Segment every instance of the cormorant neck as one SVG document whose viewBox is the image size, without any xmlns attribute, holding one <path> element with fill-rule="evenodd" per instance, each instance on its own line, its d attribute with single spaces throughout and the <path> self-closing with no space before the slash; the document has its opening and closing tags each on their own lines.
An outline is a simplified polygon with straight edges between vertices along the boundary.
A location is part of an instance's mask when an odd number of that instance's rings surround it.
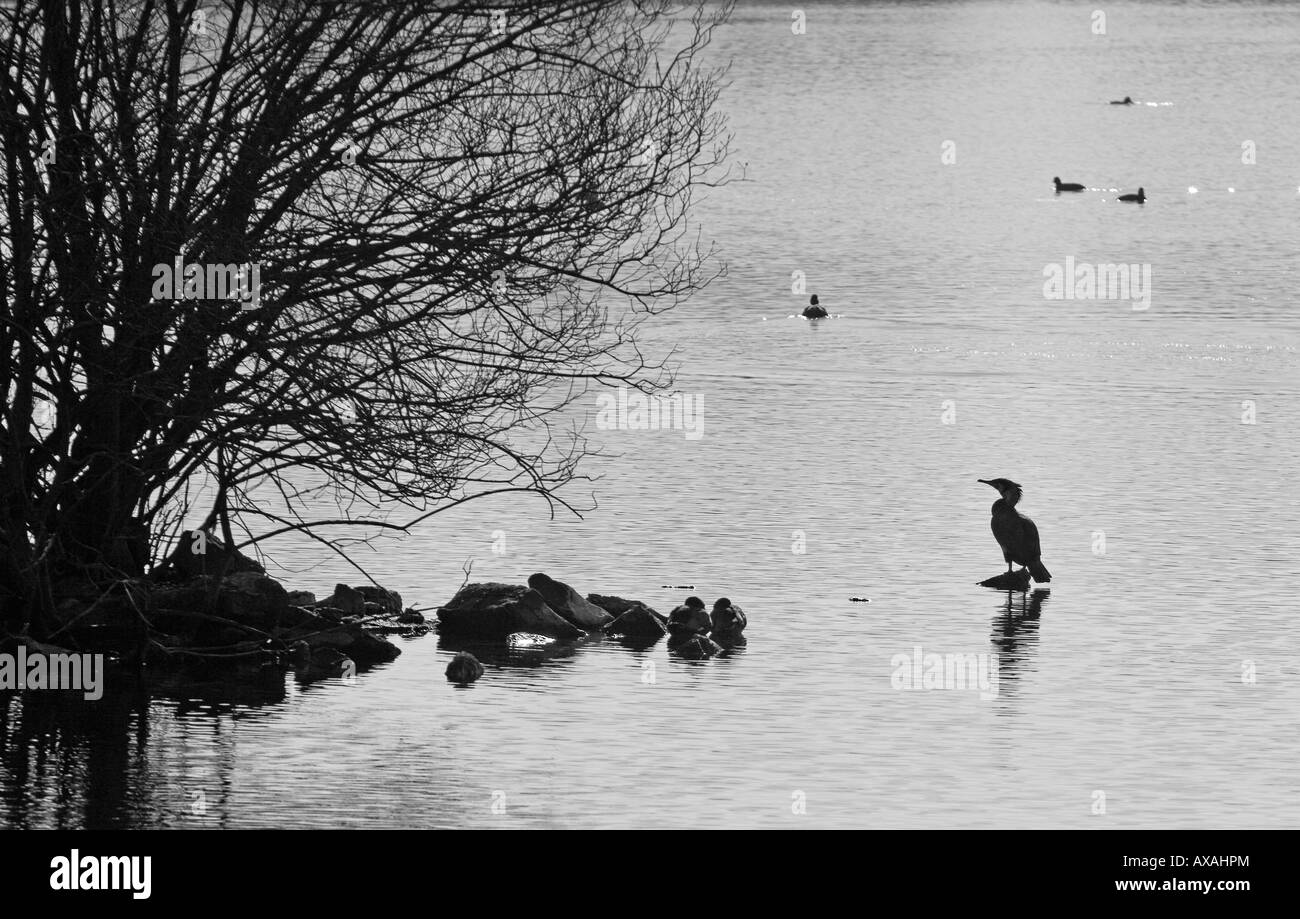
<svg viewBox="0 0 1300 919">
<path fill-rule="evenodd" d="M 1018 490 L 1009 490 L 1002 495 L 1002 500 L 1007 507 L 1014 508 L 1021 498 L 1023 494 Z"/>
</svg>

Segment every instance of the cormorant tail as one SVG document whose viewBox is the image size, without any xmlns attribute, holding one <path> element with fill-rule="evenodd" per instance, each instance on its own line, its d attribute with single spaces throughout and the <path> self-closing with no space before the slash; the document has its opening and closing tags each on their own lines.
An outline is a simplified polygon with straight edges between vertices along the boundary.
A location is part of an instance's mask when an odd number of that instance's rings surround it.
<svg viewBox="0 0 1300 919">
<path fill-rule="evenodd" d="M 1039 558 L 1027 566 L 1031 575 L 1035 582 L 1042 583 L 1051 581 L 1051 575 Z"/>
</svg>

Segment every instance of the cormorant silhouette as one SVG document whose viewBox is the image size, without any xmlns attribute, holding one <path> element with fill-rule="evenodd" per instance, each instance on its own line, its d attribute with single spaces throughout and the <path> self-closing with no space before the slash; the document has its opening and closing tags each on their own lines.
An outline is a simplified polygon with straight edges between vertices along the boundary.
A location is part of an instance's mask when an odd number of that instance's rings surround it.
<svg viewBox="0 0 1300 919">
<path fill-rule="evenodd" d="M 1119 196 L 1118 201 L 1129 202 L 1144 203 L 1146 197 L 1144 192 L 1144 188 L 1140 187 L 1137 194 L 1128 194 Z"/>
<path fill-rule="evenodd" d="M 1063 191 L 1076 192 L 1080 192 L 1085 190 L 1085 186 L 1078 183 L 1062 183 L 1058 176 L 1053 178 L 1055 189 L 1058 193 Z"/>
<path fill-rule="evenodd" d="M 1122 100 L 1117 101 L 1113 100 L 1109 103 L 1112 105 L 1130 105 L 1134 104 L 1133 100 L 1128 95 Z"/>
<path fill-rule="evenodd" d="M 1022 495 L 1022 487 L 1018 484 L 1003 477 L 991 480 L 977 480 L 995 488 L 1002 495 L 992 506 L 991 529 L 1003 552 L 1010 574 L 1013 562 L 1026 567 L 1036 582 L 1050 582 L 1051 574 L 1042 563 L 1039 534 L 1034 522 L 1017 511 L 1015 507 Z"/>
</svg>

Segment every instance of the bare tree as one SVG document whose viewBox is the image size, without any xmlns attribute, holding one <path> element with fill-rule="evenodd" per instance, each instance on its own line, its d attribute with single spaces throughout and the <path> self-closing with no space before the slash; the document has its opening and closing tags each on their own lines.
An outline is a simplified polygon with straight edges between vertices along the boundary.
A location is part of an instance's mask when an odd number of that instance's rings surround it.
<svg viewBox="0 0 1300 919">
<path fill-rule="evenodd" d="M 561 424 L 559 412 L 594 384 L 622 382 L 650 389 L 671 382 L 668 368 L 636 345 L 639 323 L 716 278 L 719 269 L 688 217 L 694 193 L 725 180 L 726 129 L 716 105 L 724 73 L 702 61 L 704 49 L 728 10 L 647 0 L 498 0 L 495 10 L 463 2 L 254 0 L 19 0 L 0 11 L 0 140 L 5 178 L 0 213 L 0 374 L 7 393 L 0 448 L 0 594 L 8 620 L 39 621 L 50 612 L 51 583 L 75 573 L 102 580 L 138 576 L 175 540 L 186 518 L 266 539 L 292 527 L 338 549 L 337 525 L 401 529 L 463 500 L 509 489 L 555 496 L 587 451 L 581 432 Z M 320 517 L 325 494 L 341 509 Z"/>
</svg>

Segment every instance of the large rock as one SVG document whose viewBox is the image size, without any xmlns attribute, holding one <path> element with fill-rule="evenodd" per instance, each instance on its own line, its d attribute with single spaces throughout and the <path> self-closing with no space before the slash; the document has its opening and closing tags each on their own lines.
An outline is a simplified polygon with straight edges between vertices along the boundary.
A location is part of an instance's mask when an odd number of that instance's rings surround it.
<svg viewBox="0 0 1300 919">
<path fill-rule="evenodd" d="M 398 616 L 403 612 L 403 605 L 401 596 L 396 592 L 372 585 L 366 585 L 355 588 L 356 593 L 360 594 L 366 603 L 374 603 L 380 605 L 384 614 Z"/>
<path fill-rule="evenodd" d="M 298 627 L 282 637 L 287 642 L 302 641 L 309 647 L 314 658 L 322 649 L 331 649 L 340 652 L 362 666 L 391 661 L 401 654 L 401 650 L 385 639 L 371 633 L 355 623 L 344 623 L 325 630 L 317 630 L 311 627 Z"/>
<path fill-rule="evenodd" d="M 620 597 L 601 595 L 593 593 L 587 596 L 588 601 L 602 608 L 616 618 L 639 605 L 645 605 L 638 601 L 628 600 Z"/>
<path fill-rule="evenodd" d="M 158 584 L 149 592 L 149 607 L 151 612 L 166 611 L 200 612 L 206 610 L 210 602 L 217 594 L 218 583 L 215 578 L 202 577 L 176 584 Z"/>
<path fill-rule="evenodd" d="M 466 608 L 478 608 L 519 599 L 529 588 L 521 585 L 496 582 L 469 583 L 461 587 L 452 599 L 442 606 L 440 610 L 456 610 Z"/>
<path fill-rule="evenodd" d="M 313 606 L 317 603 L 317 599 L 314 593 L 307 591 L 296 591 L 288 591 L 288 598 L 291 606 L 304 607 L 309 607 Z"/>
<path fill-rule="evenodd" d="M 603 630 L 612 637 L 624 637 L 638 639 L 657 639 L 666 634 L 666 619 L 643 603 L 637 602 L 607 625 Z"/>
<path fill-rule="evenodd" d="M 567 584 L 557 581 L 542 573 L 536 573 L 529 577 L 528 584 L 541 595 L 546 604 L 562 617 L 577 626 L 589 631 L 599 630 L 613 621 L 613 616 L 605 610 L 584 598 Z"/>
<path fill-rule="evenodd" d="M 227 546 L 213 533 L 202 534 L 198 531 L 186 531 L 181 534 L 180 543 L 162 566 L 173 578 L 183 581 L 206 575 L 219 576 L 248 572 L 265 574 L 265 570 L 258 562 Z"/>
<path fill-rule="evenodd" d="M 248 571 L 227 576 L 221 581 L 217 610 L 218 614 L 230 620 L 261 629 L 276 627 L 289 608 L 288 593 L 278 581 L 264 574 Z"/>
<path fill-rule="evenodd" d="M 512 632 L 528 632 L 555 638 L 579 638 L 584 632 L 560 616 L 548 606 L 537 591 L 515 585 L 489 584 L 467 584 L 437 613 L 440 634 L 503 640 Z"/>
<path fill-rule="evenodd" d="M 332 628 L 339 624 L 339 618 L 325 615 L 327 608 L 313 609 L 291 605 L 280 621 L 281 628 L 292 630 L 324 630 Z"/>
<path fill-rule="evenodd" d="M 362 615 L 365 611 L 365 597 L 360 591 L 344 584 L 340 583 L 335 585 L 333 595 L 319 602 L 318 606 L 336 609 L 347 615 Z"/>
</svg>

